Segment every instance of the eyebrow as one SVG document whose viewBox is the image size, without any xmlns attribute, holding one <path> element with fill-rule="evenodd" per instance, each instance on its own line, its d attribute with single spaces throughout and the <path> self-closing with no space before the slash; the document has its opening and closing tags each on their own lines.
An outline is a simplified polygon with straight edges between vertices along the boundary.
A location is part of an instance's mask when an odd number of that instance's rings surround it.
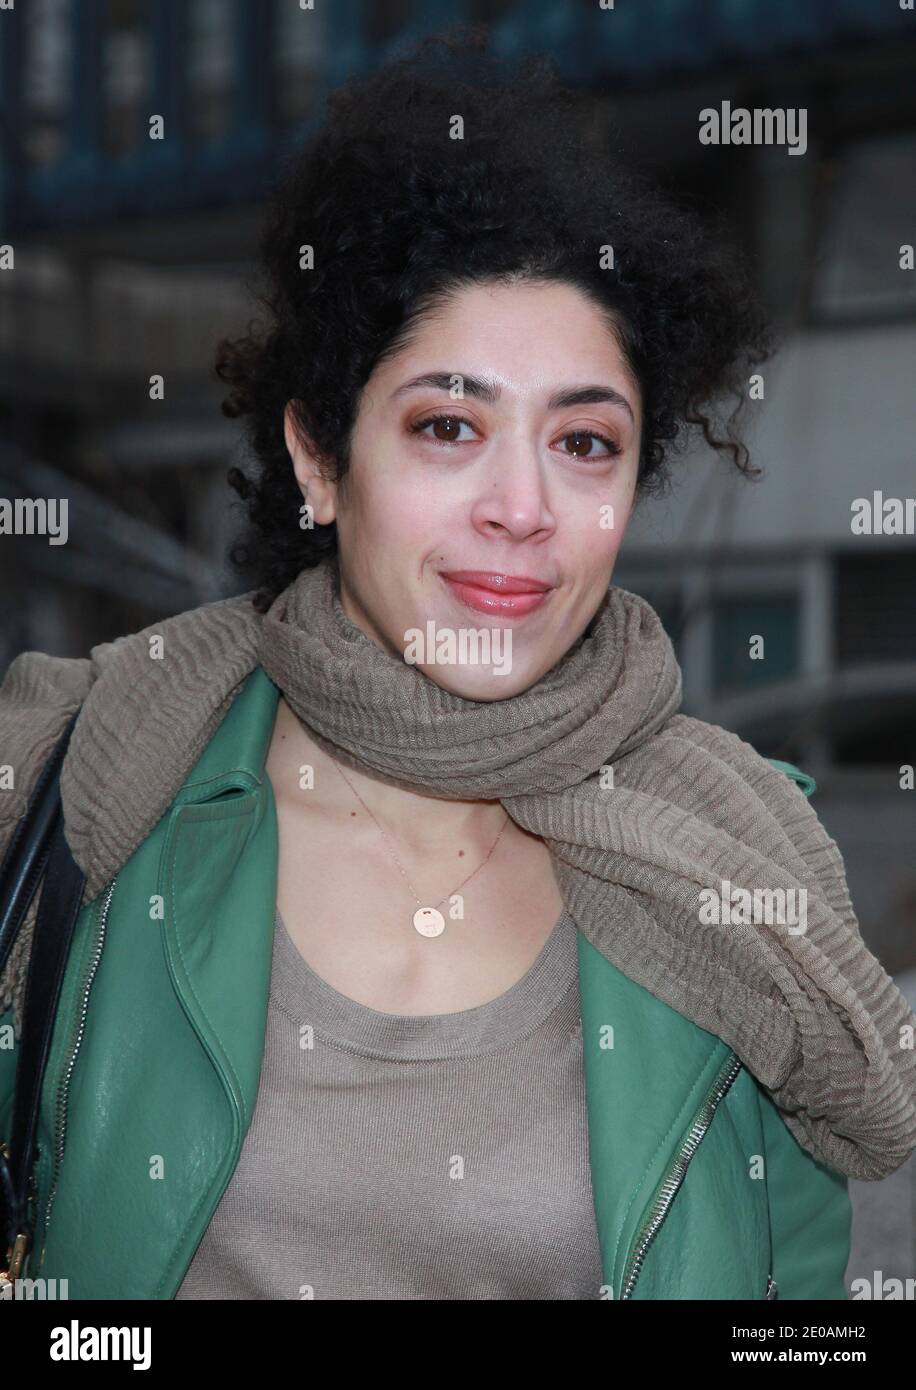
<svg viewBox="0 0 916 1390">
<path fill-rule="evenodd" d="M 415 377 L 398 387 L 392 394 L 391 400 L 421 386 L 450 391 L 453 377 L 462 378 L 465 394 L 492 404 L 501 396 L 501 388 L 480 378 L 456 372 L 432 372 Z M 586 386 L 559 390 L 550 397 L 547 404 L 550 411 L 570 406 L 605 403 L 616 405 L 626 410 L 635 425 L 633 409 L 625 396 L 611 386 L 596 384 Z"/>
</svg>

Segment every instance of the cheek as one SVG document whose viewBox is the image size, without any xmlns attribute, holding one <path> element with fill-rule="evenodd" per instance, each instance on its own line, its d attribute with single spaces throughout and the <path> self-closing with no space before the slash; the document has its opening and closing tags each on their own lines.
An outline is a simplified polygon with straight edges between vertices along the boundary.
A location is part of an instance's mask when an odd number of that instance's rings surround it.
<svg viewBox="0 0 916 1390">
<path fill-rule="evenodd" d="M 622 544 L 629 521 L 631 509 L 629 502 L 615 506 L 613 512 L 613 526 L 606 533 L 608 541 L 608 551 L 612 556 L 616 555 Z"/>
<path fill-rule="evenodd" d="M 635 486 L 635 473 L 628 472 L 616 479 L 608 491 L 602 522 L 604 536 L 609 549 L 616 553 L 622 542 L 633 510 Z"/>
<path fill-rule="evenodd" d="M 349 473 L 346 499 L 340 498 L 343 510 L 353 532 L 358 532 L 361 539 L 371 546 L 374 537 L 388 527 L 392 519 L 397 520 L 398 508 L 390 484 L 386 487 L 386 477 L 391 475 L 378 460 L 380 466 L 362 467 Z"/>
<path fill-rule="evenodd" d="M 402 551 L 414 551 L 425 546 L 442 544 L 459 529 L 467 524 L 467 503 L 462 499 L 433 486 L 425 487 L 420 479 L 409 483 L 399 479 L 396 486 L 392 485 L 377 496 L 377 505 L 380 515 L 379 532 L 384 535 L 388 544 Z"/>
<path fill-rule="evenodd" d="M 627 493 L 613 487 L 603 495 L 592 499 L 582 512 L 575 527 L 575 547 L 583 563 L 597 567 L 605 566 L 613 560 L 621 546 L 631 511 L 631 502 Z"/>
</svg>

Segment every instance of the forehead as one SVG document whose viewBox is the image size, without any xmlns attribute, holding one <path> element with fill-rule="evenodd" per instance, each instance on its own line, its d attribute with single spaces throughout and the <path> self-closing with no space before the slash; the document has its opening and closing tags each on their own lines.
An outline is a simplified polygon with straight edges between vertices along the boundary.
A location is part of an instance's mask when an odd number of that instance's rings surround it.
<svg viewBox="0 0 916 1390">
<path fill-rule="evenodd" d="M 521 395 L 543 394 L 563 385 L 598 382 L 626 388 L 635 410 L 638 404 L 638 384 L 627 364 L 606 312 L 579 288 L 558 282 L 489 283 L 457 287 L 442 301 L 418 317 L 406 342 L 379 366 L 378 377 L 394 386 L 410 376 L 428 370 L 454 371 L 494 381 L 505 391 Z"/>
</svg>

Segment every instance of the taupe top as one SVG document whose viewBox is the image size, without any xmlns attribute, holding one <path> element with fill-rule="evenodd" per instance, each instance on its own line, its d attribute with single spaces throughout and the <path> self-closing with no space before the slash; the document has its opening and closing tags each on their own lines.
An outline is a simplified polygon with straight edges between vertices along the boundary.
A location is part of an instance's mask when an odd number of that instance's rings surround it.
<svg viewBox="0 0 916 1390">
<path fill-rule="evenodd" d="M 588 1158 L 575 921 L 564 910 L 532 967 L 509 991 L 477 1008 L 439 1015 L 403 1016 L 379 1012 L 341 994 L 309 968 L 277 912 L 265 1048 L 256 1106 L 238 1163 L 176 1296 L 181 1299 L 597 1299 L 602 1279 Z"/>
</svg>

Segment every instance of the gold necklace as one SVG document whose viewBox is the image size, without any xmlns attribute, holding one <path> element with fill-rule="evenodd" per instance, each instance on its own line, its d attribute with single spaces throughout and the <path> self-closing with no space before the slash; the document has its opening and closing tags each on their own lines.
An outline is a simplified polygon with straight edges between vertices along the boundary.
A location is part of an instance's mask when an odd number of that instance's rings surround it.
<svg viewBox="0 0 916 1390">
<path fill-rule="evenodd" d="M 432 938 L 441 935 L 445 928 L 445 918 L 438 908 L 452 894 L 447 894 L 435 907 L 428 907 L 423 905 L 397 856 L 391 839 L 344 772 L 337 760 L 332 757 L 331 760 L 350 788 L 374 822 L 390 846 L 392 854 L 418 905 L 417 911 L 413 914 L 412 923 L 417 932 L 423 936 Z M 452 892 L 456 892 L 482 869 L 493 853 L 510 819 L 508 815 L 489 852 L 483 862 Z"/>
</svg>

